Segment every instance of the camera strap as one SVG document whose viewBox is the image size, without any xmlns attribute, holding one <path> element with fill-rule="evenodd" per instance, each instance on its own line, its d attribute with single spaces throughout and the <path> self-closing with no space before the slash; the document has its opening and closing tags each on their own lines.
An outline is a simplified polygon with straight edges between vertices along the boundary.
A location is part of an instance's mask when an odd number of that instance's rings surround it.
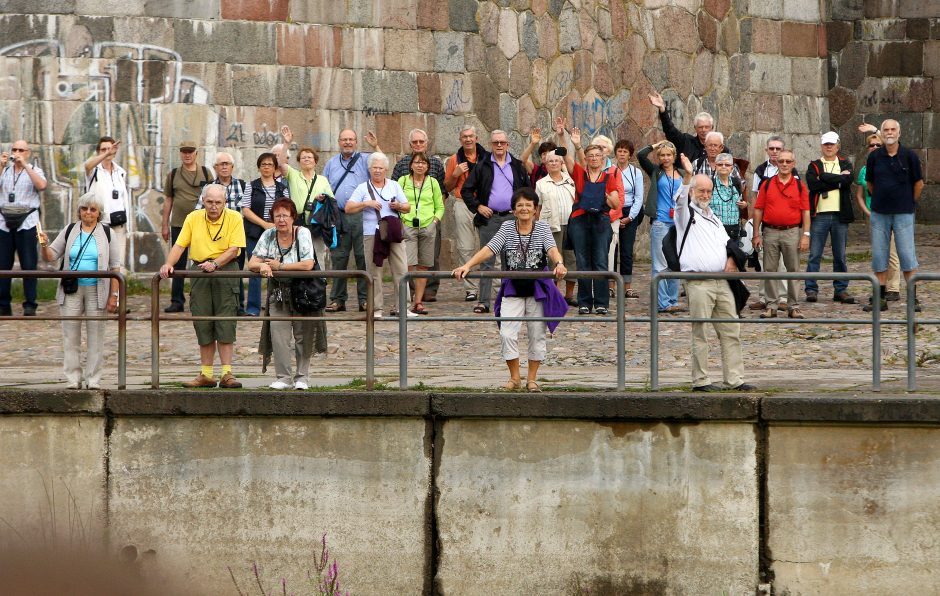
<svg viewBox="0 0 940 596">
<path fill-rule="evenodd" d="M 81 245 L 80 250 L 73 264 L 70 264 L 70 271 L 77 271 L 77 266 L 80 262 L 85 251 L 89 243 L 93 236 L 94 232 L 97 228 L 97 223 L 96 226 Z M 82 232 L 79 226 L 79 238 Z"/>
</svg>

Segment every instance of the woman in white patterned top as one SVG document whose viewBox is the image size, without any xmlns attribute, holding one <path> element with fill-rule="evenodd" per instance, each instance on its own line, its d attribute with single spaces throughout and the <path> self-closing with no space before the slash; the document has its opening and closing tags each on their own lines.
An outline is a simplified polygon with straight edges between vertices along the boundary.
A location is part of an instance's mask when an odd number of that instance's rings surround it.
<svg viewBox="0 0 940 596">
<path fill-rule="evenodd" d="M 291 282 L 289 278 L 277 279 L 272 277 L 275 271 L 309 271 L 315 268 L 315 255 L 310 231 L 305 227 L 293 225 L 298 215 L 292 199 L 283 198 L 275 201 L 271 209 L 271 217 L 275 227 L 266 230 L 258 240 L 248 265 L 248 269 L 268 278 L 268 315 L 273 316 L 298 316 L 292 306 L 290 292 Z M 273 389 L 307 389 L 310 358 L 314 350 L 321 352 L 326 350 L 325 325 L 322 333 L 315 333 L 314 321 L 265 321 L 263 325 L 260 351 L 263 357 L 263 373 L 266 369 L 269 355 L 273 352 L 276 380 L 269 385 Z M 292 355 L 296 361 L 296 371 L 291 375 L 291 363 Z M 311 313 L 320 317 L 322 311 Z"/>
</svg>

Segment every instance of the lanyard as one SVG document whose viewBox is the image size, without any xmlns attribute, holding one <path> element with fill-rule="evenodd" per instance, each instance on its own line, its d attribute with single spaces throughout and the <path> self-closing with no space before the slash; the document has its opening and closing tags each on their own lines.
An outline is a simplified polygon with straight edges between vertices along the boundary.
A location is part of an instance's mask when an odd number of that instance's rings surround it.
<svg viewBox="0 0 940 596">
<path fill-rule="evenodd" d="M 207 231 L 207 235 L 210 237 L 212 242 L 218 241 L 221 236 L 225 221 L 225 210 L 223 209 L 221 220 L 221 224 L 219 229 L 213 238 L 211 231 L 207 214 L 206 210 L 205 221 Z"/>
<path fill-rule="evenodd" d="M 511 188 L 513 185 L 513 181 L 507 176 L 503 170 L 504 165 L 502 168 L 495 160 L 493 162 L 497 171 L 499 171 L 502 176 L 507 180 Z M 506 165 L 510 165 L 510 161 L 508 158 L 506 161 Z"/>
<path fill-rule="evenodd" d="M 516 221 L 515 230 L 517 234 L 519 245 L 517 251 L 522 254 L 522 264 L 523 268 L 528 268 L 528 254 L 534 232 L 534 222 L 533 224 L 533 228 L 528 235 L 528 240 L 523 244 L 522 235 L 519 229 L 518 221 Z"/>
<path fill-rule="evenodd" d="M 415 187 L 413 176 L 411 180 L 412 185 L 415 209 L 415 217 L 418 217 L 418 213 L 420 206 L 420 198 L 423 193 L 424 186 L 428 178 L 426 174 L 421 184 L 420 189 L 415 192 L 416 186 Z"/>
<path fill-rule="evenodd" d="M 391 200 L 384 197 L 381 191 L 388 187 L 388 184 L 384 185 L 381 190 L 375 188 L 371 180 L 367 182 L 369 186 L 384 202 L 391 202 Z"/>
<path fill-rule="evenodd" d="M 70 270 L 75 271 L 78 266 L 79 266 L 84 253 L 89 243 L 93 236 L 94 232 L 97 228 L 97 223 L 95 228 L 90 232 L 85 240 L 80 247 L 79 252 L 74 262 L 70 266 Z M 79 240 L 84 232 L 83 232 L 79 226 Z"/>
</svg>

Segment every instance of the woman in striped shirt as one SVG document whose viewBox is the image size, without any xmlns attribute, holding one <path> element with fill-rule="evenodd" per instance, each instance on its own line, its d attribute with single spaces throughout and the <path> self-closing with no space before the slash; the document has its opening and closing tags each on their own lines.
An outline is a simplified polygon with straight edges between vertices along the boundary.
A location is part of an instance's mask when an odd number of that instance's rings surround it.
<svg viewBox="0 0 940 596">
<path fill-rule="evenodd" d="M 567 272 L 548 223 L 535 220 L 540 197 L 531 188 L 525 187 L 517 190 L 512 196 L 511 205 L 515 219 L 504 222 L 491 240 L 465 264 L 452 272 L 457 279 L 463 279 L 473 267 L 498 254 L 502 254 L 503 269 L 509 271 L 546 271 L 550 262 L 554 264 L 552 269 L 557 279 L 562 279 Z M 551 317 L 564 315 L 568 308 L 563 296 L 549 279 L 504 279 L 497 297 L 495 313 L 497 317 Z M 558 322 L 527 321 L 527 327 L 529 340 L 528 353 L 527 390 L 531 392 L 542 391 L 536 381 L 538 369 L 547 352 L 546 327 L 552 332 Z M 510 377 L 504 388 L 510 390 L 522 389 L 519 358 L 518 337 L 521 321 L 500 322 L 500 332 L 502 355 L 509 369 Z"/>
</svg>

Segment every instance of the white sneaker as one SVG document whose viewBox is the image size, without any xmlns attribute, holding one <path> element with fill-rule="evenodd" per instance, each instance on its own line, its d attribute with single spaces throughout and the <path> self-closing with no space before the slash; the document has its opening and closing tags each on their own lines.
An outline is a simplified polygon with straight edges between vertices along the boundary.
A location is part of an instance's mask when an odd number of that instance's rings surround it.
<svg viewBox="0 0 940 596">
<path fill-rule="evenodd" d="M 376 310 L 378 311 L 374 311 L 373 316 L 374 319 L 382 319 L 383 317 L 382 311 L 380 310 Z"/>
<path fill-rule="evenodd" d="M 289 384 L 279 380 L 275 381 L 269 385 L 269 388 L 277 390 L 284 390 L 289 388 L 290 386 Z"/>
<path fill-rule="evenodd" d="M 420 316 L 416 312 L 415 314 L 412 310 L 408 309 L 406 312 L 406 316 L 409 318 L 416 318 Z"/>
<path fill-rule="evenodd" d="M 307 382 L 300 380 L 299 380 L 294 383 L 294 389 L 297 390 L 305 390 L 309 389 L 309 386 Z"/>
</svg>

